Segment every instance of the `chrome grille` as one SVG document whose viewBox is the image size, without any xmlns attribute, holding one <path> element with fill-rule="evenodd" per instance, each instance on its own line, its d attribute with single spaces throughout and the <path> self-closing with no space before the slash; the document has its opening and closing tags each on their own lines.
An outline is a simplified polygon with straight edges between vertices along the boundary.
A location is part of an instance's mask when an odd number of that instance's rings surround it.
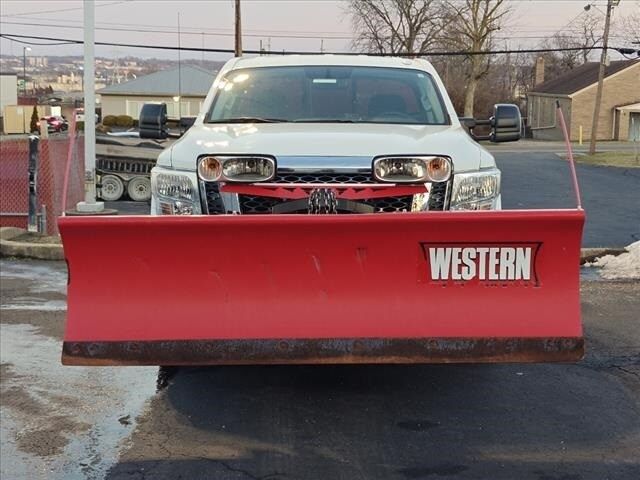
<svg viewBox="0 0 640 480">
<path fill-rule="evenodd" d="M 395 212 L 407 212 L 411 211 L 413 196 L 403 196 L 401 197 L 390 197 L 362 200 L 358 202 L 373 206 L 376 212 L 386 212 L 390 213 Z M 275 198 L 245 195 L 239 195 L 241 212 L 245 214 L 262 214 L 271 213 L 271 209 L 276 205 L 287 201 Z"/>
<path fill-rule="evenodd" d="M 449 188 L 451 181 L 443 182 L 432 183 L 429 195 L 428 202 L 428 210 L 436 211 L 440 211 L 444 210 L 448 202 Z"/>
<path fill-rule="evenodd" d="M 295 183 L 307 184 L 318 183 L 369 184 L 377 184 L 368 173 L 293 173 L 281 172 L 270 183 L 290 184 Z M 239 194 L 238 197 L 241 214 L 270 214 L 274 206 L 287 201 L 282 199 Z M 388 197 L 360 200 L 360 202 L 373 206 L 376 212 L 380 213 L 407 212 L 411 211 L 413 199 L 412 195 L 398 197 Z M 216 183 L 210 182 L 203 182 L 209 214 L 225 213 L 223 203 Z M 451 182 L 433 183 L 429 198 L 429 210 L 444 210 L 447 203 L 448 190 L 447 186 Z"/>
<path fill-rule="evenodd" d="M 277 174 L 275 178 L 269 183 L 301 183 L 305 184 L 322 183 L 364 184 L 371 184 L 378 183 L 367 173 L 296 173 L 294 172 L 290 173 L 282 172 Z"/>
<path fill-rule="evenodd" d="M 269 197 L 254 196 L 246 195 L 239 195 L 240 206 L 242 214 L 267 214 L 272 212 L 272 207 L 286 200 Z"/>
<path fill-rule="evenodd" d="M 201 184 L 204 188 L 207 210 L 208 214 L 221 214 L 225 213 L 224 203 L 223 202 L 219 190 L 218 184 L 213 182 L 202 182 Z"/>
<path fill-rule="evenodd" d="M 363 200 L 362 202 L 373 206 L 376 212 L 410 212 L 412 206 L 413 196 L 411 196 L 375 198 L 377 199 Z"/>
</svg>

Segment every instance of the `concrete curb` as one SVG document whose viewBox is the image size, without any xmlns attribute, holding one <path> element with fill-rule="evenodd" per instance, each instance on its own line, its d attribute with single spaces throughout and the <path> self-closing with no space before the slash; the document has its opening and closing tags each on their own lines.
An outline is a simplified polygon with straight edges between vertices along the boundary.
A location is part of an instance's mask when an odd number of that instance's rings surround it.
<svg viewBox="0 0 640 480">
<path fill-rule="evenodd" d="M 580 262 L 581 265 L 591 262 L 600 257 L 607 255 L 612 255 L 617 256 L 627 252 L 626 248 L 611 248 L 599 247 L 597 248 L 585 248 L 581 249 Z"/>
<path fill-rule="evenodd" d="M 26 230 L 14 227 L 0 227 L 0 256 L 5 257 L 13 257 L 28 258 L 46 260 L 64 260 L 64 255 L 63 246 L 58 243 L 41 243 L 14 241 L 14 239 L 26 233 Z"/>
<path fill-rule="evenodd" d="M 64 260 L 64 253 L 62 244 L 55 244 L 33 243 L 13 241 L 12 239 L 20 236 L 27 232 L 24 229 L 12 227 L 0 227 L 0 256 L 16 257 L 49 260 Z M 619 255 L 627 251 L 623 248 L 613 248 L 599 247 L 597 248 L 585 248 L 581 249 L 580 260 L 581 265 L 589 262 L 593 262 L 596 258 L 606 255 Z"/>
</svg>

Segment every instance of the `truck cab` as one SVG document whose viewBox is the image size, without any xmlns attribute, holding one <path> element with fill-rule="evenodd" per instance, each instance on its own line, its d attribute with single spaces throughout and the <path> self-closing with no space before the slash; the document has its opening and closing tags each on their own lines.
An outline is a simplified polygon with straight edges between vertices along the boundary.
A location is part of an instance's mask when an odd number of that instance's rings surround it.
<svg viewBox="0 0 640 480">
<path fill-rule="evenodd" d="M 220 71 L 193 126 L 173 145 L 161 153 L 152 174 L 152 215 L 222 214 L 395 213 L 453 210 L 500 210 L 500 173 L 491 154 L 474 139 L 467 120 L 461 122 L 436 71 L 426 60 L 361 56 L 318 55 L 244 58 L 232 58 Z M 487 139 L 494 141 L 510 141 L 519 139 L 520 116 L 516 106 L 496 105 L 494 117 L 486 122 L 493 131 Z M 156 113 L 149 118 L 141 117 L 141 136 L 161 136 L 167 132 Z"/>
</svg>

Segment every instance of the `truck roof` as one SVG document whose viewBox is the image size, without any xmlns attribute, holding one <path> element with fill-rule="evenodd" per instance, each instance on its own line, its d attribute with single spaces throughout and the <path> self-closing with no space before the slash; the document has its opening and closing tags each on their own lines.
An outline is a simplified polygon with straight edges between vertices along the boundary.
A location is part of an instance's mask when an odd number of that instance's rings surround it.
<svg viewBox="0 0 640 480">
<path fill-rule="evenodd" d="M 435 71 L 429 62 L 423 59 L 418 59 L 395 57 L 390 57 L 363 55 L 340 55 L 330 54 L 308 55 L 298 55 L 293 54 L 278 56 L 273 55 L 267 56 L 243 57 L 231 60 L 226 66 L 231 69 L 262 67 L 311 65 L 316 66 L 361 66 L 378 67 L 401 68 L 412 68 L 434 73 Z"/>
</svg>

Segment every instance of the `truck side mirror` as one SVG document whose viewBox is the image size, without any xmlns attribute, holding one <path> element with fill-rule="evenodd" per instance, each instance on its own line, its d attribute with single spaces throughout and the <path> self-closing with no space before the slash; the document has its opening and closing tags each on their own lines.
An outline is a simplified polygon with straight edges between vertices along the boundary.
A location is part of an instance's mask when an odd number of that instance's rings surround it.
<svg viewBox="0 0 640 480">
<path fill-rule="evenodd" d="M 149 103 L 148 104 L 144 104 L 140 112 L 139 121 L 139 130 L 140 138 L 165 139 L 169 136 L 167 126 L 167 108 L 165 103 Z"/>
<path fill-rule="evenodd" d="M 492 131 L 490 137 L 491 142 L 496 143 L 516 141 L 521 138 L 521 116 L 519 108 L 515 105 L 511 104 L 495 104 L 493 114 L 490 120 Z"/>
</svg>

